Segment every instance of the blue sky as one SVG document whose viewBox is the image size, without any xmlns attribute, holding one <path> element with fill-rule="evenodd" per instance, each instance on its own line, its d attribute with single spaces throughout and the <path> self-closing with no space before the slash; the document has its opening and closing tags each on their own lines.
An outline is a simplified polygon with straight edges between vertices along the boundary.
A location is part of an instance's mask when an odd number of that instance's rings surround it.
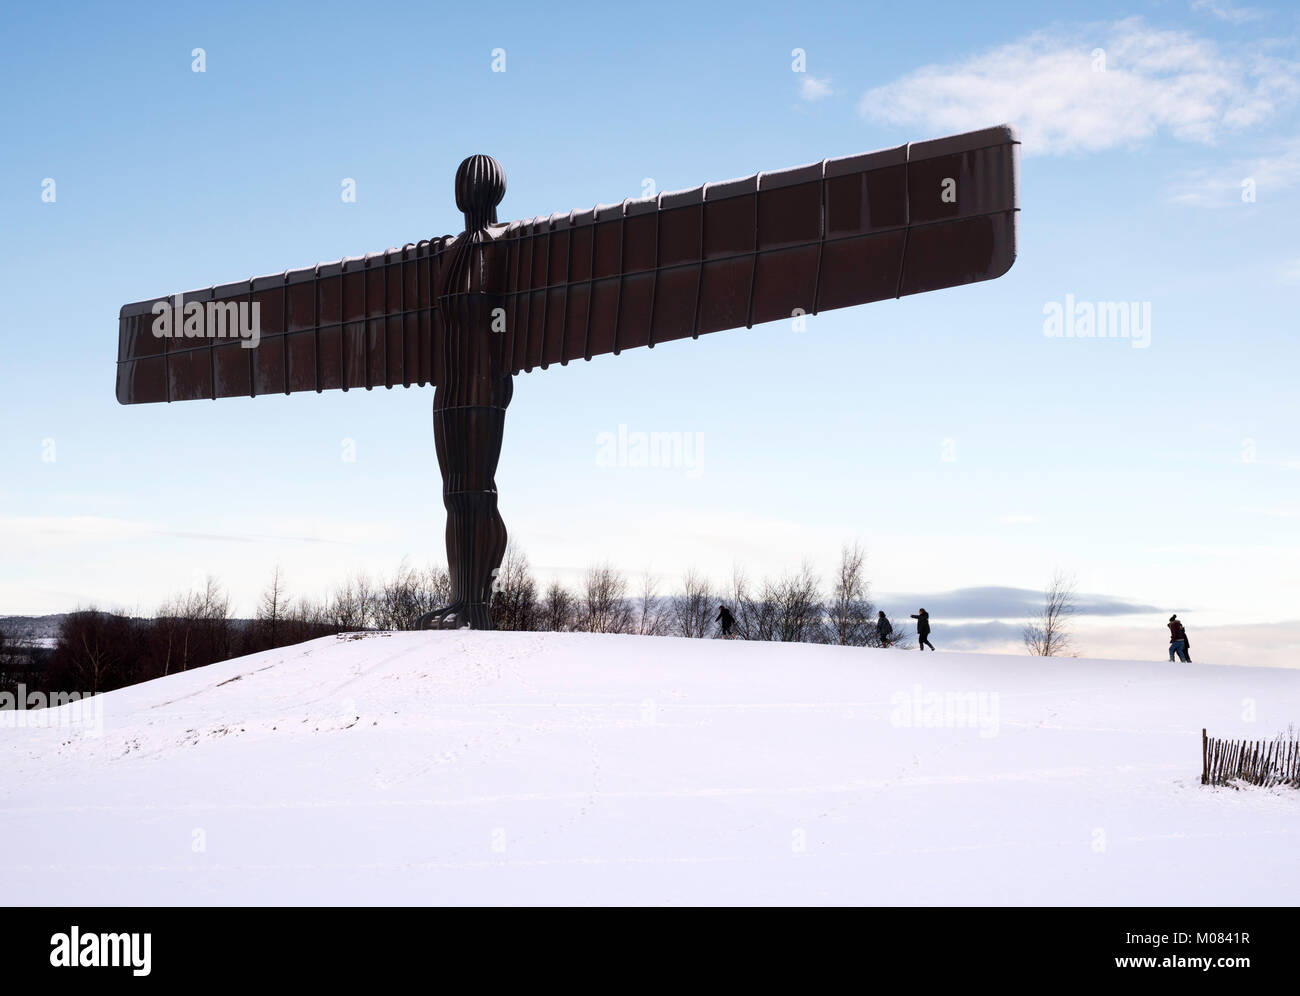
<svg viewBox="0 0 1300 996">
<path fill-rule="evenodd" d="M 999 281 L 817 316 L 801 334 L 782 322 L 517 377 L 498 480 L 506 525 L 543 576 L 573 580 L 599 559 L 658 576 L 665 591 L 691 566 L 724 583 L 737 563 L 755 577 L 811 563 L 828 578 L 842 542 L 861 540 L 880 601 L 901 615 L 888 596 L 984 587 L 1040 588 L 1057 567 L 1076 573 L 1080 589 L 1160 610 L 1083 619 L 1082 650 L 1100 657 L 1159 650 L 1168 611 L 1221 635 L 1224 661 L 1289 657 L 1300 647 L 1300 447 L 1295 410 L 1296 294 L 1300 289 L 1300 17 L 1295 6 L 1201 2 L 1040 4 L 604 5 L 284 5 L 267 7 L 28 5 L 10 11 L 0 68 L 4 88 L 0 268 L 9 317 L 0 385 L 5 424 L 0 441 L 0 612 L 50 612 L 93 603 L 149 610 L 208 571 L 219 576 L 246 613 L 276 562 L 298 594 L 318 595 L 349 571 L 441 560 L 443 517 L 426 388 L 119 408 L 113 394 L 117 310 L 124 302 L 376 250 L 460 229 L 451 189 L 456 164 L 471 152 L 495 155 L 508 175 L 501 219 L 552 213 L 668 190 L 1010 121 L 1022 135 L 1020 259 Z M 1045 337 L 1044 307 L 1074 301 L 1150 303 L 1150 342 Z M 682 432 L 700 444 L 689 467 L 604 466 L 596 440 L 626 432 Z M 356 203 L 341 200 L 343 178 L 356 180 Z M 806 51 L 806 73 L 792 72 L 793 49 Z M 506 72 L 492 72 L 492 50 L 505 49 Z M 205 72 L 192 72 L 193 48 L 205 50 Z"/>
</svg>

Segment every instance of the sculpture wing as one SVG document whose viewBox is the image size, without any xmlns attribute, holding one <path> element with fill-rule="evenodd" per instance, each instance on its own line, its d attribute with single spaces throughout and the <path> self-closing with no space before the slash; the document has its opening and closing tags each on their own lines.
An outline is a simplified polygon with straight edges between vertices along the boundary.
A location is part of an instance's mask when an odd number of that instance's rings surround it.
<svg viewBox="0 0 1300 996">
<path fill-rule="evenodd" d="M 200 305 L 206 322 L 208 305 L 229 304 L 257 305 L 262 336 L 257 348 L 244 348 L 239 339 L 177 335 L 155 336 L 155 303 L 175 303 L 175 298 L 153 298 L 124 306 L 120 311 L 117 392 L 119 402 L 129 404 L 342 389 L 436 384 L 441 374 L 440 323 L 435 294 L 443 250 L 453 239 L 444 237 L 364 256 L 188 292 L 182 296 L 183 303 Z"/>
<path fill-rule="evenodd" d="M 1010 269 L 1016 255 L 1017 139 L 1010 125 L 793 168 L 548 218 L 512 223 L 506 230 L 508 281 L 507 353 L 513 372 L 776 320 L 995 278 Z"/>
<path fill-rule="evenodd" d="M 1008 271 L 1016 255 L 1017 142 L 1013 128 L 1004 126 L 576 212 L 511 224 L 485 249 L 484 275 L 503 290 L 507 364 L 511 372 L 729 329 L 994 278 Z M 442 261 L 452 236 L 359 257 L 185 293 L 183 306 L 197 305 L 207 323 L 219 305 L 258 311 L 262 336 L 257 348 L 245 348 L 239 339 L 186 334 L 180 321 L 169 336 L 157 336 L 155 307 L 175 298 L 153 298 L 127 305 L 120 312 L 116 397 L 124 404 L 434 383 L 442 380 L 442 326 L 435 298 Z"/>
</svg>

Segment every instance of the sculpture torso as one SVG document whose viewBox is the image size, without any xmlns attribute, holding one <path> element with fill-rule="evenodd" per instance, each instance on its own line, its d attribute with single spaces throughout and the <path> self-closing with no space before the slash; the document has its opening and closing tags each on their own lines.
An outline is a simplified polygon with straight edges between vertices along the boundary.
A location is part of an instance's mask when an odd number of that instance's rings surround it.
<svg viewBox="0 0 1300 996">
<path fill-rule="evenodd" d="M 438 408 L 471 405 L 505 406 L 509 400 L 511 380 L 505 350 L 505 330 L 511 317 L 506 313 L 504 289 L 507 280 L 505 247 L 494 238 L 505 226 L 492 226 L 463 234 L 451 247 L 438 289 L 438 305 L 445 333 L 442 341 L 445 384 L 439 387 L 436 404 Z"/>
<path fill-rule="evenodd" d="M 507 534 L 497 507 L 495 475 L 503 438 L 505 410 L 512 396 L 512 377 L 504 356 L 505 330 L 510 317 L 505 310 L 505 246 L 497 240 L 504 227 L 496 224 L 495 208 L 504 194 L 504 175 L 498 164 L 487 156 L 474 156 L 462 163 L 456 177 L 456 202 L 465 214 L 466 230 L 452 245 L 436 292 L 443 330 L 443 376 L 436 389 L 433 410 L 435 443 L 443 482 L 443 498 L 447 513 L 447 547 L 451 592 L 451 603 L 422 617 L 421 627 L 492 629 L 490 604 L 495 577 L 506 548 Z"/>
</svg>

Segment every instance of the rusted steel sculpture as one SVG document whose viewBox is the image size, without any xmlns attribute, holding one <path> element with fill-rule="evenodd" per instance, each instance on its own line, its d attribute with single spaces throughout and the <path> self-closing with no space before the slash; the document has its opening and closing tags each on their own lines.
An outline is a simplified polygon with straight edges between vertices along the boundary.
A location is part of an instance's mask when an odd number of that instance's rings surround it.
<svg viewBox="0 0 1300 996">
<path fill-rule="evenodd" d="M 465 232 L 447 252 L 448 258 L 438 290 L 437 306 L 442 316 L 441 354 L 443 375 L 435 389 L 433 412 L 435 444 L 443 481 L 443 496 L 447 513 L 446 542 L 451 588 L 451 604 L 421 619 L 421 627 L 458 627 L 465 623 L 476 629 L 492 629 L 490 606 L 494 579 L 506 549 L 507 533 L 498 510 L 494 478 L 503 440 L 505 411 L 514 386 L 504 350 L 505 336 L 492 331 L 492 322 L 505 323 L 505 257 L 494 246 L 495 209 L 505 194 L 505 176 L 499 164 L 488 156 L 472 156 L 459 166 L 455 184 L 456 204 L 465 216 Z"/>
<path fill-rule="evenodd" d="M 474 156 L 461 163 L 455 182 L 456 203 L 465 216 L 465 232 L 355 258 L 126 305 L 120 312 L 117 398 L 124 404 L 433 383 L 435 444 L 442 476 L 452 603 L 424 618 L 425 626 L 491 628 L 490 593 L 506 544 L 494 479 L 514 374 L 641 346 L 996 278 L 1015 262 L 1017 220 L 1017 142 L 1013 128 L 1005 126 L 559 215 L 499 225 L 495 210 L 505 194 L 504 172 L 490 156 Z"/>
</svg>

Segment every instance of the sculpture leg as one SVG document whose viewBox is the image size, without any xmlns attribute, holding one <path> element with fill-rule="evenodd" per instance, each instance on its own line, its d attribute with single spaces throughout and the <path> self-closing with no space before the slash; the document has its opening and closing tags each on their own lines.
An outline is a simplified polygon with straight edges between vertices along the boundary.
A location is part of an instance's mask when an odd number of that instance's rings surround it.
<svg viewBox="0 0 1300 996">
<path fill-rule="evenodd" d="M 505 552 L 507 532 L 498 510 L 494 477 L 502 445 L 505 411 L 513 389 L 509 375 L 498 379 L 489 404 L 458 405 L 446 404 L 448 392 L 441 385 L 436 389 L 434 409 L 434 435 L 443 482 L 444 503 L 447 511 L 446 542 L 451 589 L 450 604 L 420 618 L 420 628 L 455 628 L 492 629 L 491 600 L 495 577 Z"/>
</svg>

